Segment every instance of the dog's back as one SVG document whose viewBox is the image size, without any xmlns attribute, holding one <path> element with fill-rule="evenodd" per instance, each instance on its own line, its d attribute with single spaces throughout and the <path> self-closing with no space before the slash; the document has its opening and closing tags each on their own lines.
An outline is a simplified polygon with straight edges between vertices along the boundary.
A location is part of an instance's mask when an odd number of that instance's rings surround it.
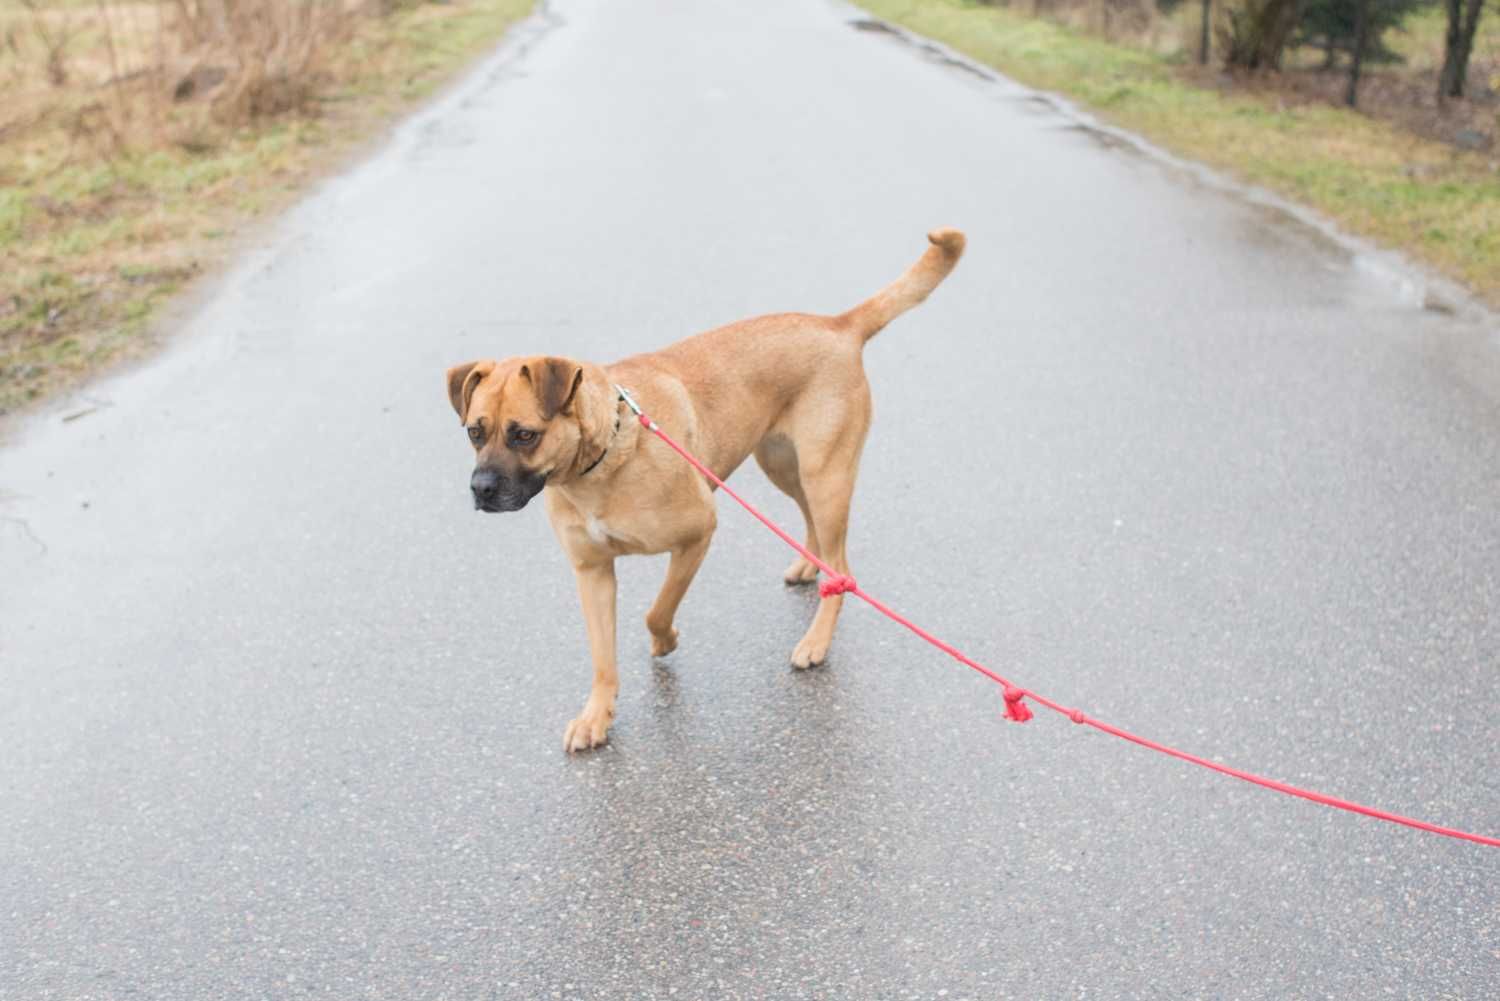
<svg viewBox="0 0 1500 1001">
<path fill-rule="evenodd" d="M 621 362 L 619 368 L 631 368 L 642 362 L 659 371 L 666 368 L 681 381 L 699 412 L 738 416 L 726 423 L 735 429 L 714 442 L 736 466 L 799 399 L 809 392 L 834 400 L 867 394 L 861 359 L 863 345 L 901 314 L 921 303 L 953 271 L 967 244 L 963 232 L 952 228 L 939 228 L 928 233 L 929 248 L 901 277 L 858 306 L 836 316 L 795 313 L 772 314 L 748 319 L 697 334 L 653 353 Z"/>
</svg>

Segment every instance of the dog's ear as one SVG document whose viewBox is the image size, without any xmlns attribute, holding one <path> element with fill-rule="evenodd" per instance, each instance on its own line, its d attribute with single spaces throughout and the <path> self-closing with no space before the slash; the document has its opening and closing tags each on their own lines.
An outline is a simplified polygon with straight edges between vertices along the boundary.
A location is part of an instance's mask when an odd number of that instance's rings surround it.
<svg viewBox="0 0 1500 1001">
<path fill-rule="evenodd" d="M 577 363 L 563 358 L 549 357 L 536 362 L 523 365 L 519 373 L 530 382 L 534 390 L 544 418 L 549 420 L 568 408 L 583 380 L 583 368 Z"/>
<path fill-rule="evenodd" d="M 450 368 L 447 373 L 448 392 L 450 401 L 462 424 L 467 424 L 467 413 L 473 393 L 479 382 L 494 369 L 494 361 L 476 361 Z"/>
</svg>

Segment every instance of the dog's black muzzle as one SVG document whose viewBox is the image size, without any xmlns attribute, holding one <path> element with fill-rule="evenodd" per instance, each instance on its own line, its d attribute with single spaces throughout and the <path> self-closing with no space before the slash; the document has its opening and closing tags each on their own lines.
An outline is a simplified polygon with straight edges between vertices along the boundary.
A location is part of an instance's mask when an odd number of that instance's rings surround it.
<svg viewBox="0 0 1500 1001">
<path fill-rule="evenodd" d="M 471 489 L 476 509 L 487 512 L 508 512 L 520 510 L 545 486 L 545 478 L 523 473 L 520 478 L 510 478 L 495 468 L 476 468 L 471 477 Z"/>
</svg>

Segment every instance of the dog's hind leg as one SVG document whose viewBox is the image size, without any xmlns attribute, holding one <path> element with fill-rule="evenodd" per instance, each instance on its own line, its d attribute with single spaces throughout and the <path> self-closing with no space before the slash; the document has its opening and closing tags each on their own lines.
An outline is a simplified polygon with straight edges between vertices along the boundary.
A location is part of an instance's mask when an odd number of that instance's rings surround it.
<svg viewBox="0 0 1500 1001">
<path fill-rule="evenodd" d="M 822 547 L 818 555 L 841 575 L 849 575 L 846 545 L 849 512 L 863 438 L 861 433 L 851 443 L 846 442 L 830 454 L 816 462 L 804 462 L 802 480 L 816 536 Z M 822 598 L 814 620 L 792 654 L 791 662 L 795 667 L 804 668 L 819 664 L 826 659 L 843 601 L 842 593 Z"/>
<path fill-rule="evenodd" d="M 797 503 L 806 524 L 805 546 L 809 551 L 821 556 L 814 520 L 800 480 L 797 455 L 788 438 L 772 437 L 761 443 L 754 453 L 756 461 L 773 484 Z M 786 570 L 783 577 L 786 584 L 795 585 L 814 582 L 819 574 L 816 566 L 799 555 Z"/>
<path fill-rule="evenodd" d="M 652 638 L 651 651 L 653 656 L 664 656 L 676 649 L 679 633 L 673 624 L 677 610 L 708 550 L 712 535 L 711 529 L 700 539 L 672 552 L 666 576 L 659 594 L 646 616 L 646 624 Z"/>
</svg>

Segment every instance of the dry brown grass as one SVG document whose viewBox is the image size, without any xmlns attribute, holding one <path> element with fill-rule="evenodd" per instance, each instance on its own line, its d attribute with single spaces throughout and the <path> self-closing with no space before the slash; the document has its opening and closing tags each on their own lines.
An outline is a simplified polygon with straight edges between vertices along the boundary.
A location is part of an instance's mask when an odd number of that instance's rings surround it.
<svg viewBox="0 0 1500 1001">
<path fill-rule="evenodd" d="M 532 0 L 460 0 L 439 4 L 333 0 L 31 0 L 30 6 L 0 2 L 0 229 L 0 414 L 37 399 L 141 348 L 148 316 L 160 301 L 224 252 L 226 240 L 241 224 L 281 205 L 341 152 L 425 94 L 528 11 Z"/>
<path fill-rule="evenodd" d="M 60 115 L 73 118 L 76 133 L 121 150 L 191 140 L 207 120 L 229 126 L 303 109 L 328 79 L 329 56 L 350 38 L 357 12 L 340 0 L 158 0 L 154 2 L 21 0 L 22 15 L 0 20 L 10 58 L 8 68 L 10 98 L 0 112 L 0 137 L 14 136 Z"/>
</svg>

